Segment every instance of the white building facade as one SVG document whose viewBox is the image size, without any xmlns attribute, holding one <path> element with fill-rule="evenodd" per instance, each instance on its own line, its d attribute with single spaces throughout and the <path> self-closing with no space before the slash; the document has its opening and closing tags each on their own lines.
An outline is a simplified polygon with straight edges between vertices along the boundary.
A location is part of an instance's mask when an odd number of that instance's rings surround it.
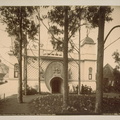
<svg viewBox="0 0 120 120">
<path fill-rule="evenodd" d="M 80 74 L 80 85 L 85 85 L 92 88 L 93 91 L 95 91 L 96 87 L 96 45 L 93 40 L 89 37 L 87 36 L 84 40 L 81 46 L 80 63 L 80 72 L 79 74 L 78 71 L 79 64 L 78 66 L 79 60 L 78 53 L 68 53 L 68 61 L 69 59 L 68 66 L 68 77 L 69 91 L 72 92 L 73 92 L 78 85 L 78 75 Z M 40 80 L 41 86 L 41 91 L 43 92 L 58 93 L 62 93 L 63 91 L 63 80 L 64 82 L 63 75 L 63 53 L 61 52 L 54 51 L 41 49 L 40 52 L 40 62 L 41 68 L 40 72 L 41 82 Z M 38 89 L 38 50 L 34 50 L 28 49 L 27 52 L 27 82 L 28 86 L 34 87 L 34 88 Z M 9 66 L 9 81 L 13 81 L 14 84 L 15 82 L 17 86 L 18 82 L 18 63 L 16 57 L 11 53 L 9 53 L 11 63 L 14 64 Z"/>
</svg>

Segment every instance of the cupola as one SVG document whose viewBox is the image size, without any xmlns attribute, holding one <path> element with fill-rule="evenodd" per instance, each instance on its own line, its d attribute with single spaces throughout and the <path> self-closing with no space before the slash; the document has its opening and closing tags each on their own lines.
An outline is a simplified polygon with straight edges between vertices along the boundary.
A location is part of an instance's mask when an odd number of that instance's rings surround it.
<svg viewBox="0 0 120 120">
<path fill-rule="evenodd" d="M 85 44 L 95 44 L 93 39 L 87 36 L 86 37 L 83 42 L 82 45 L 83 46 Z"/>
</svg>

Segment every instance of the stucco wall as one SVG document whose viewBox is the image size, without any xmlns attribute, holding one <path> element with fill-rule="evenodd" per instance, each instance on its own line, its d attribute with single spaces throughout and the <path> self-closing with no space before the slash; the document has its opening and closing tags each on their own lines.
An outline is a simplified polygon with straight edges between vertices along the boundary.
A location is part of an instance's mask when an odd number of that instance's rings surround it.
<svg viewBox="0 0 120 120">
<path fill-rule="evenodd" d="M 81 58 L 81 62 L 80 67 L 81 67 L 80 71 L 81 73 L 78 73 L 78 63 L 77 65 L 78 60 L 78 56 L 74 58 L 77 61 L 71 60 L 69 61 L 68 66 L 68 70 L 71 75 L 69 75 L 69 85 L 72 86 L 77 86 L 78 84 L 78 75 L 80 74 L 81 82 L 81 86 L 82 84 L 93 87 L 94 90 L 96 87 L 96 81 L 95 83 L 96 77 L 96 62 L 95 47 L 94 45 L 90 45 L 86 44 L 80 49 L 82 49 L 81 54 L 82 52 Z M 38 83 L 38 62 L 37 57 L 33 56 L 29 56 L 28 61 L 27 72 L 28 82 L 29 86 L 36 87 L 37 87 Z M 62 60 L 62 56 L 60 57 L 59 55 L 58 57 L 54 55 L 55 56 L 49 55 L 51 56 L 42 56 L 40 61 L 42 74 L 41 77 L 41 86 L 43 91 L 49 91 L 47 87 L 46 86 L 46 82 L 44 82 L 46 77 L 46 71 L 47 67 L 52 63 L 50 62 L 57 62 L 55 61 L 61 62 Z M 17 59 L 12 55 L 10 55 L 10 60 L 13 65 L 10 65 L 9 68 L 9 80 L 13 80 L 16 79 L 17 81 L 17 78 L 14 78 L 14 64 L 17 63 Z M 89 74 L 89 70 L 90 66 L 92 69 L 92 78 L 90 81 L 88 76 Z M 77 55 L 79 54 L 75 54 L 75 56 Z M 32 53 L 29 54 L 32 55 Z M 36 50 L 35 53 L 36 55 Z M 49 72 L 48 70 L 47 72 Z M 73 55 L 74 57 L 74 54 Z"/>
</svg>

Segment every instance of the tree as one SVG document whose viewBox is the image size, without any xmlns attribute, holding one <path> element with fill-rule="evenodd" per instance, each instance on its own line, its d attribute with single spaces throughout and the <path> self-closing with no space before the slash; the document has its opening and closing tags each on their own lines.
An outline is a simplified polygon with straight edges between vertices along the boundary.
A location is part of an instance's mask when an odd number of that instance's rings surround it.
<svg viewBox="0 0 120 120">
<path fill-rule="evenodd" d="M 23 42 L 26 38 L 26 32 L 27 34 L 29 39 L 34 40 L 36 40 L 35 36 L 37 33 L 37 27 L 32 19 L 30 19 L 34 12 L 34 7 L 29 7 L 31 6 L 27 7 L 28 6 L 20 7 L 22 6 L 14 7 L 10 7 L 12 6 L 6 7 L 4 6 L 0 8 L 1 16 L 1 22 L 7 25 L 6 27 L 6 31 L 7 31 L 10 37 L 13 36 L 15 37 L 14 46 L 13 54 L 15 55 L 18 61 L 19 65 L 19 80 L 18 97 L 18 102 L 21 103 L 23 102 L 22 95 L 22 48 L 24 47 Z M 26 44 L 28 44 L 27 42 Z"/>
<path fill-rule="evenodd" d="M 50 21 L 52 24 L 49 23 L 49 28 L 48 30 L 51 35 L 51 42 L 53 46 L 54 49 L 58 51 L 63 51 L 63 60 L 64 78 L 64 85 L 63 100 L 63 104 L 65 108 L 68 104 L 68 52 L 73 51 L 74 47 L 75 47 L 72 43 L 72 38 L 73 38 L 75 34 L 81 26 L 80 22 L 80 18 L 78 13 L 83 12 L 84 10 L 84 8 L 79 9 L 81 8 L 78 6 L 54 6 L 48 13 L 48 17 L 50 20 Z"/>
<path fill-rule="evenodd" d="M 119 72 L 118 68 L 114 68 L 116 69 L 113 69 L 114 81 L 114 87 L 113 85 L 114 89 L 115 92 L 120 92 L 120 86 L 119 88 L 120 84 L 120 70 Z"/>
<path fill-rule="evenodd" d="M 37 16 L 39 23 L 39 37 L 38 50 L 38 91 L 40 95 L 41 91 L 41 87 L 40 83 L 41 85 L 40 79 L 41 75 L 40 77 L 41 72 L 40 69 L 41 69 L 40 62 L 40 18 L 41 20 L 40 15 L 40 7 L 38 8 L 37 6 L 36 9 L 38 15 Z"/>
<path fill-rule="evenodd" d="M 23 74 L 24 72 L 23 78 L 24 76 L 23 80 L 24 78 L 24 91 L 26 96 L 27 94 L 27 36 L 26 34 L 26 39 L 24 41 L 24 67 L 23 67 L 24 69 Z"/>
<path fill-rule="evenodd" d="M 18 90 L 18 101 L 19 103 L 23 103 L 22 90 L 22 44 L 23 40 L 22 42 L 23 37 L 22 34 L 23 36 L 22 31 L 22 10 L 20 6 L 19 11 L 19 16 L 18 14 L 19 19 L 18 17 L 19 23 L 19 32 L 20 30 L 19 35 L 19 39 L 18 37 L 19 41 L 19 52 L 18 57 L 19 71 L 18 75 L 19 77 Z"/>
<path fill-rule="evenodd" d="M 120 66 L 120 53 L 117 51 L 115 51 L 112 56 L 113 56 L 113 57 L 115 61 L 116 64 L 117 62 L 117 64 L 114 70 L 113 69 L 114 79 L 114 89 L 116 92 L 120 92 L 120 86 L 119 88 L 120 84 L 120 70 L 119 72 Z"/>
<path fill-rule="evenodd" d="M 97 74 L 96 89 L 97 87 L 96 92 L 96 99 L 95 112 L 98 113 L 102 113 L 102 99 L 103 93 L 102 89 L 103 90 L 102 86 L 103 76 L 103 67 L 104 51 L 104 32 L 105 16 L 105 11 L 104 7 L 100 7 L 99 10 L 99 15 L 98 30 L 98 46 L 97 61 Z"/>
<path fill-rule="evenodd" d="M 116 68 L 119 69 L 120 67 L 120 53 L 117 51 L 116 51 L 112 54 L 114 61 L 115 59 L 115 63 L 117 63 Z"/>
<path fill-rule="evenodd" d="M 110 13 L 114 10 L 110 8 L 112 7 L 104 6 L 100 6 L 98 7 L 88 7 L 88 12 L 87 16 L 86 16 L 88 20 L 92 25 L 94 28 L 97 27 L 98 27 L 98 42 L 97 57 L 97 69 L 96 84 L 96 97 L 95 112 L 101 114 L 102 112 L 102 103 L 103 91 L 102 87 L 103 75 L 103 66 L 104 50 L 104 31 L 105 21 L 111 21 L 112 19 L 113 18 L 109 17 Z"/>
<path fill-rule="evenodd" d="M 50 19 L 49 25 L 49 29 L 48 32 L 53 35 L 51 37 L 51 42 L 53 46 L 54 49 L 58 51 L 63 51 L 63 47 L 64 33 L 64 6 L 56 6 L 52 8 L 48 13 L 48 19 Z M 68 46 L 72 48 L 69 48 L 69 51 L 73 50 L 74 46 L 73 47 L 72 42 L 71 40 L 76 36 L 74 36 L 75 34 L 82 25 L 86 25 L 83 23 L 84 24 L 80 24 L 80 20 L 79 19 L 84 19 L 84 17 L 82 17 L 80 18 L 80 14 L 85 14 L 85 8 L 83 7 L 80 8 L 79 6 L 68 6 L 68 20 L 69 18 L 68 22 L 69 26 L 68 24 L 68 39 L 70 45 L 71 43 L 71 46 Z M 50 23 L 51 21 L 51 25 Z"/>
<path fill-rule="evenodd" d="M 63 105 L 66 109 L 68 105 L 68 8 L 66 5 L 64 8 L 65 13 L 65 17 L 64 20 L 65 18 L 64 27 L 64 33 L 63 48 L 63 56 L 64 60 L 63 58 L 63 63 L 64 77 L 64 86 L 63 97 L 64 95 L 63 100 Z"/>
</svg>

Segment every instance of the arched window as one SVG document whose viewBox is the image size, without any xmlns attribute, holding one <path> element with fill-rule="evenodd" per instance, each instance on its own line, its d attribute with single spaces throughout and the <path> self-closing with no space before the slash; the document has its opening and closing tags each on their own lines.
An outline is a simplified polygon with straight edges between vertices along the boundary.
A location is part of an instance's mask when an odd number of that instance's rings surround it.
<svg viewBox="0 0 120 120">
<path fill-rule="evenodd" d="M 90 80 L 92 80 L 92 67 L 89 67 L 89 71 L 88 78 Z"/>
<path fill-rule="evenodd" d="M 18 78 L 18 69 L 19 71 L 18 66 L 17 62 L 14 66 L 14 78 Z"/>
<path fill-rule="evenodd" d="M 68 78 L 71 79 L 72 79 L 72 71 L 70 67 L 68 70 Z"/>
</svg>

